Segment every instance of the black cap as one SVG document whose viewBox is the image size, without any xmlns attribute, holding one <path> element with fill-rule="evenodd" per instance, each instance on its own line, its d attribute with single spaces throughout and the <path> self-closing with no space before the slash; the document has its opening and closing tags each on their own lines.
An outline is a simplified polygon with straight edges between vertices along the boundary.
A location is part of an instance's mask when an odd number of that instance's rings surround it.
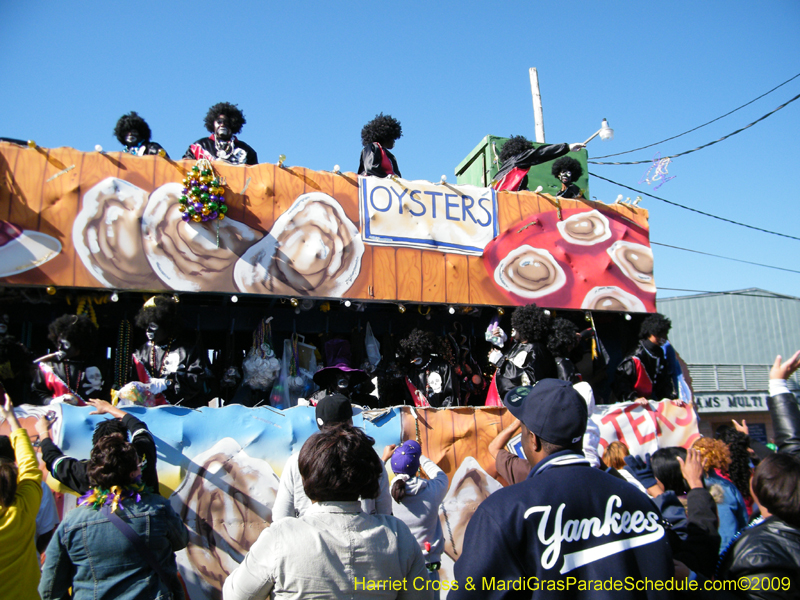
<svg viewBox="0 0 800 600">
<path fill-rule="evenodd" d="M 342 394 L 338 393 L 334 393 L 324 397 L 316 404 L 316 419 L 318 427 L 331 424 L 348 422 L 353 416 L 353 409 L 350 400 Z"/>
<path fill-rule="evenodd" d="M 530 431 L 543 440 L 559 446 L 569 446 L 581 440 L 587 428 L 588 411 L 586 403 L 582 397 L 569 382 L 556 379 L 542 379 L 532 386 L 518 387 L 513 389 L 506 394 L 504 403 L 511 413 L 525 425 Z"/>
</svg>

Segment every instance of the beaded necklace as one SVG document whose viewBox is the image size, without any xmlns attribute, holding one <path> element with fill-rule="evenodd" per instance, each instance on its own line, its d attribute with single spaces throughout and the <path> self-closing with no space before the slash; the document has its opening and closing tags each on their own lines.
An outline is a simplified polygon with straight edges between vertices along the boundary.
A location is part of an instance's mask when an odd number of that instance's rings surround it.
<svg viewBox="0 0 800 600">
<path fill-rule="evenodd" d="M 133 483 L 128 486 L 111 486 L 109 490 L 98 487 L 92 488 L 79 498 L 78 506 L 86 506 L 95 510 L 100 510 L 103 506 L 110 505 L 111 512 L 115 512 L 120 502 L 125 499 L 131 498 L 137 503 L 141 501 L 141 493 L 145 491 L 145 486 L 141 482 Z"/>
<path fill-rule="evenodd" d="M 81 379 L 83 372 L 78 368 L 78 376 L 75 389 L 72 388 L 70 384 L 69 363 L 64 361 L 65 381 L 66 385 L 70 392 L 74 393 L 76 395 L 80 395 L 77 390 L 80 385 Z"/>
<path fill-rule="evenodd" d="M 156 369 L 156 346 L 157 346 L 154 342 L 150 342 L 151 346 L 150 366 L 153 370 L 157 372 L 157 377 L 161 377 L 164 373 L 166 358 L 170 351 L 174 338 L 171 338 L 166 346 L 166 349 L 161 358 L 161 361 L 158 369 Z"/>
<path fill-rule="evenodd" d="M 115 389 L 119 389 L 127 383 L 129 378 L 131 358 L 130 344 L 131 324 L 127 319 L 123 319 L 120 323 L 118 335 L 118 344 L 115 359 Z"/>
</svg>

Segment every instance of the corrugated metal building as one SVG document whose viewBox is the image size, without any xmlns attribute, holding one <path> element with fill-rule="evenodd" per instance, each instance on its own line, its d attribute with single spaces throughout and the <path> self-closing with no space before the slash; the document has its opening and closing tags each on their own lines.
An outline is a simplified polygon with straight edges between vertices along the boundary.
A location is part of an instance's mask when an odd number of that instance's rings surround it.
<svg viewBox="0 0 800 600">
<path fill-rule="evenodd" d="M 771 439 L 773 434 L 766 403 L 769 369 L 778 353 L 787 358 L 800 348 L 800 298 L 782 295 L 755 288 L 737 291 L 658 299 L 658 311 L 671 319 L 670 341 L 688 368 L 701 422 L 701 433 L 711 435 L 717 426 L 746 418 L 752 436 L 763 441 Z M 797 396 L 800 391 L 800 381 L 796 372 L 788 383 Z"/>
</svg>

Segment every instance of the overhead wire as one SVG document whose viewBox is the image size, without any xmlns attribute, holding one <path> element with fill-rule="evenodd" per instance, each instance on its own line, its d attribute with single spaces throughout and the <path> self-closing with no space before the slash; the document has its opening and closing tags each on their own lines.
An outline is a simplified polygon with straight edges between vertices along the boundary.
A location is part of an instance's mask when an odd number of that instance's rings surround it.
<svg viewBox="0 0 800 600">
<path fill-rule="evenodd" d="M 676 154 L 663 157 L 662 160 L 675 158 L 689 154 L 709 147 L 727 139 L 751 127 L 800 98 L 800 93 L 787 102 L 779 106 L 773 110 L 747 125 L 739 129 L 716 140 L 687 151 Z M 631 165 L 652 163 L 652 159 L 647 160 L 620 162 L 604 162 L 592 160 L 587 160 L 587 163 L 599 165 Z"/>
<path fill-rule="evenodd" d="M 800 270 L 791 269 L 787 268 L 734 258 L 696 250 L 671 245 L 652 241 L 650 241 L 651 246 L 654 245 L 683 251 L 708 256 L 742 263 L 789 272 L 800 274 Z"/>
<path fill-rule="evenodd" d="M 790 82 L 799 77 L 800 77 L 800 72 L 794 76 L 756 98 L 712 120 L 677 135 L 665 139 L 658 142 L 631 150 L 603 156 L 595 157 L 595 160 L 600 159 L 623 155 L 652 147 L 678 138 L 702 128 L 730 115 L 764 97 Z"/>
<path fill-rule="evenodd" d="M 749 297 L 766 298 L 772 298 L 788 300 L 800 301 L 800 298 L 772 292 L 767 292 L 763 294 L 750 293 L 755 290 L 725 291 L 716 291 L 675 288 L 662 287 L 658 286 L 658 291 L 671 291 L 688 292 L 704 294 L 712 294 Z"/>
<path fill-rule="evenodd" d="M 765 229 L 719 216 L 687 206 L 631 187 L 590 172 L 590 175 L 632 191 L 683 209 L 725 222 L 765 233 L 799 241 L 800 237 L 795 236 Z"/>
</svg>

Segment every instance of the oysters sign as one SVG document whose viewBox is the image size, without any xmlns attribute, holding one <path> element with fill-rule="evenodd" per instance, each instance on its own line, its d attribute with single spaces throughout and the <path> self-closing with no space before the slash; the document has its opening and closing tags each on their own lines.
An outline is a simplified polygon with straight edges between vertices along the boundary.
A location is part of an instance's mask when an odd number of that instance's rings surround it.
<svg viewBox="0 0 800 600">
<path fill-rule="evenodd" d="M 466 185 L 432 184 L 425 181 L 409 181 L 398 178 L 359 177 L 361 230 L 365 243 L 376 245 L 405 246 L 426 249 L 437 249 L 443 252 L 464 254 L 481 255 L 487 244 L 499 234 L 495 189 Z"/>
</svg>

